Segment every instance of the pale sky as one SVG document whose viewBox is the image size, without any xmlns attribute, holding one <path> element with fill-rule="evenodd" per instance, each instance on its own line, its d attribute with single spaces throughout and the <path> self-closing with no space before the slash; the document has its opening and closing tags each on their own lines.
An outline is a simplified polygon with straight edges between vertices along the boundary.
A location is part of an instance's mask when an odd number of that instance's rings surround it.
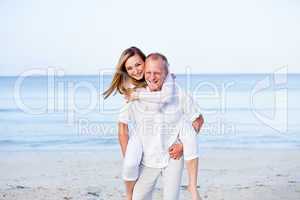
<svg viewBox="0 0 300 200">
<path fill-rule="evenodd" d="M 183 74 L 188 66 L 191 73 L 250 73 L 271 72 L 282 65 L 288 65 L 288 71 L 300 73 L 300 0 L 197 0 L 193 1 L 171 0 L 134 1 L 96 0 L 0 0 L 0 75 L 17 75 L 32 68 L 59 67 L 65 70 L 66 74 L 98 74 L 100 70 L 109 68 L 113 69 L 121 53 L 124 49 L 133 45 L 139 47 L 147 54 L 153 52 L 161 52 L 167 56 L 171 65 L 171 71 Z"/>
</svg>

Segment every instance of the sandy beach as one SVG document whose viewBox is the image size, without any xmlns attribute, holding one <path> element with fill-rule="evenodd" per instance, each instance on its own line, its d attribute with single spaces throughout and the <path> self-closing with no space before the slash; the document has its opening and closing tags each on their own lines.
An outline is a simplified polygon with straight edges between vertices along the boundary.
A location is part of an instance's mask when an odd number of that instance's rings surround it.
<svg viewBox="0 0 300 200">
<path fill-rule="evenodd" d="M 41 199 L 45 200 L 56 199 L 68 200 L 73 199 L 103 199 L 107 200 L 124 199 L 124 187 L 120 177 L 121 161 L 118 149 L 113 150 L 93 151 L 82 152 L 78 151 L 71 151 L 9 152 L 0 152 L 0 199 L 7 200 Z M 254 200 L 258 199 L 271 200 L 296 200 L 300 199 L 300 167 L 299 150 L 295 149 L 250 149 L 246 150 L 230 149 L 218 150 L 203 150 L 201 153 L 199 171 L 199 190 L 203 199 L 214 200 L 228 199 L 233 200 L 243 199 L 244 200 Z M 181 189 L 181 199 L 190 199 L 189 195 L 186 190 L 186 171 L 185 169 Z M 160 184 L 158 184 L 154 199 L 161 199 L 161 192 Z"/>
</svg>

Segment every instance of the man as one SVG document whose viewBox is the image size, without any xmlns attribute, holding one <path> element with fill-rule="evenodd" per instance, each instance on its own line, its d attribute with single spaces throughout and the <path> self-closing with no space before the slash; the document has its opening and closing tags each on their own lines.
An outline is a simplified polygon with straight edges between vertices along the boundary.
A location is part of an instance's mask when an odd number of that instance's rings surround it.
<svg viewBox="0 0 300 200">
<path fill-rule="evenodd" d="M 175 143 L 178 137 L 178 133 L 182 128 L 181 124 L 183 113 L 187 112 L 187 108 L 182 104 L 182 100 L 178 96 L 174 96 L 174 99 L 162 109 L 160 105 L 148 102 L 135 101 L 128 105 L 120 117 L 121 121 L 127 123 L 132 120 L 135 124 L 134 130 L 139 137 L 143 147 L 143 158 L 140 172 L 140 176 L 135 186 L 133 194 L 133 200 L 151 199 L 154 187 L 160 175 L 163 175 L 163 200 L 174 200 L 179 198 L 179 192 L 183 166 L 183 159 L 181 158 L 177 160 L 171 159 L 168 150 L 171 145 Z M 148 90 L 152 92 L 160 91 L 168 72 L 168 65 L 167 60 L 162 54 L 152 54 L 147 57 L 145 65 L 145 78 L 148 85 Z M 195 162 L 188 166 L 193 167 L 197 173 L 198 160 L 197 158 L 197 145 L 194 145 L 196 149 L 190 154 Z M 198 128 L 202 123 L 196 120 L 195 123 L 199 123 Z M 193 139 L 194 144 L 197 139 Z M 203 121 L 202 117 L 199 121 Z"/>
</svg>

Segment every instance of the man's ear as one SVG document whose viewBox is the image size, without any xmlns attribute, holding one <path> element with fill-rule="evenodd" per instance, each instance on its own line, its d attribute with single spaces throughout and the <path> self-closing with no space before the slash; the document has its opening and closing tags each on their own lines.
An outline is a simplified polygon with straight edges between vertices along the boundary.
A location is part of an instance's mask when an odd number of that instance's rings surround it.
<svg viewBox="0 0 300 200">
<path fill-rule="evenodd" d="M 165 74 L 164 81 L 167 79 L 168 73 L 167 71 Z"/>
</svg>

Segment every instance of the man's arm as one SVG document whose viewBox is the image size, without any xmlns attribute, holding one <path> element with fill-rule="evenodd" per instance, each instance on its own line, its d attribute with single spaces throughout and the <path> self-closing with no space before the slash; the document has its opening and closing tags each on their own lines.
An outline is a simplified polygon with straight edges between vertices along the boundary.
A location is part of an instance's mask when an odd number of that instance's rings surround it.
<svg viewBox="0 0 300 200">
<path fill-rule="evenodd" d="M 200 110 L 198 105 L 194 100 L 192 96 L 191 96 L 187 93 L 182 93 L 181 99 L 182 101 L 183 111 L 184 113 L 187 117 L 189 119 L 192 121 L 192 125 L 196 133 L 200 133 L 199 132 L 201 129 L 204 122 L 204 118 L 203 117 L 201 113 L 200 115 Z"/>
<path fill-rule="evenodd" d="M 124 123 L 120 122 L 118 124 L 118 134 L 119 142 L 121 149 L 123 157 L 125 156 L 125 154 L 129 138 L 128 131 L 128 125 Z"/>
</svg>

